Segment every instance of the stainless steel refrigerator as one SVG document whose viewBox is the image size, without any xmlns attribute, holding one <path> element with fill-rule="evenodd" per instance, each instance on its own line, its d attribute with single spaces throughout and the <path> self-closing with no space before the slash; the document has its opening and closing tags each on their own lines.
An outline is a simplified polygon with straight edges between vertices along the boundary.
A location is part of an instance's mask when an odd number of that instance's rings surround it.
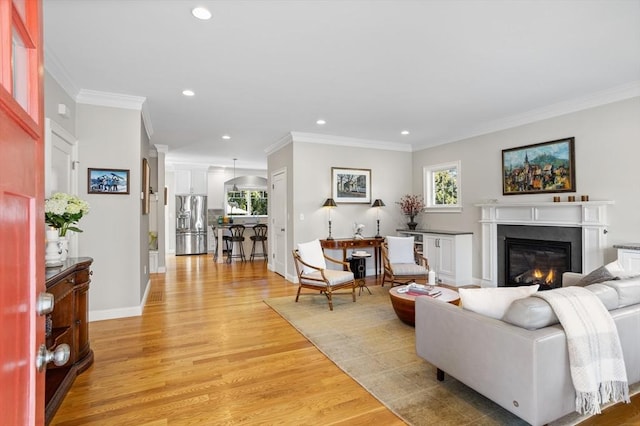
<svg viewBox="0 0 640 426">
<path fill-rule="evenodd" d="M 176 255 L 207 254 L 207 197 L 204 195 L 176 195 Z"/>
</svg>

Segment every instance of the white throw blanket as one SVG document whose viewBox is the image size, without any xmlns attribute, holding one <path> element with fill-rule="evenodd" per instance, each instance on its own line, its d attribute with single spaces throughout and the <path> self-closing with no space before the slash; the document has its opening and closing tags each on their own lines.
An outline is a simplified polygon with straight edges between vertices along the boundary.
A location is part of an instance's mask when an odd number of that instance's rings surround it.
<svg viewBox="0 0 640 426">
<path fill-rule="evenodd" d="M 611 316 L 598 297 L 588 290 L 581 287 L 573 286 L 535 293 L 535 296 L 547 301 L 554 311 L 564 329 L 567 340 L 571 376 L 576 392 L 576 412 L 583 414 L 597 414 L 601 412 L 600 405 L 610 401 L 615 402 L 621 401 L 630 402 L 626 371 L 622 351 L 616 326 Z"/>
</svg>

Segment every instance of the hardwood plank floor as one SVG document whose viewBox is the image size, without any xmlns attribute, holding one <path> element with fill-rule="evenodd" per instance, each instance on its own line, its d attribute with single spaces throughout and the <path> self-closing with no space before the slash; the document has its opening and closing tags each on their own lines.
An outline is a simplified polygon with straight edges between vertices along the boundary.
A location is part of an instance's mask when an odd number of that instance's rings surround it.
<svg viewBox="0 0 640 426">
<path fill-rule="evenodd" d="M 208 255 L 167 257 L 167 274 L 153 274 L 147 305 L 142 316 L 90 323 L 90 341 L 95 354 L 95 363 L 78 377 L 52 421 L 52 425 L 93 425 L 280 424 L 373 424 L 400 425 L 405 424 L 323 355 L 299 333 L 262 301 L 268 297 L 290 296 L 293 304 L 297 287 L 267 269 L 263 261 L 227 264 L 215 264 Z"/>
<path fill-rule="evenodd" d="M 297 287 L 268 270 L 262 261 L 216 265 L 208 255 L 167 257 L 167 274 L 153 274 L 147 305 L 142 316 L 90 323 L 90 341 L 95 354 L 95 363 L 78 377 L 50 425 L 104 425 L 135 426 L 248 424 L 399 425 L 405 424 L 323 355 L 299 333 L 261 300 L 269 297 L 290 296 L 293 304 Z M 640 425 L 640 397 L 636 397 L 633 404 L 620 404 L 587 421 L 583 425 Z M 373 278 L 367 277 L 367 286 L 375 285 Z"/>
</svg>

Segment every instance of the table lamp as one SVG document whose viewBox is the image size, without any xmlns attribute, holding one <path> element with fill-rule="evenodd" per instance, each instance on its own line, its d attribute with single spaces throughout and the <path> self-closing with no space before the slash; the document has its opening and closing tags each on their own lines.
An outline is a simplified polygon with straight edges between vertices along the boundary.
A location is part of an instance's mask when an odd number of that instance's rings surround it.
<svg viewBox="0 0 640 426">
<path fill-rule="evenodd" d="M 372 207 L 376 207 L 377 221 L 377 233 L 374 238 L 381 238 L 379 227 L 380 222 L 379 217 L 379 213 L 380 207 L 381 207 L 385 206 L 384 202 L 380 199 L 377 199 L 373 202 Z"/>
<path fill-rule="evenodd" d="M 329 234 L 327 238 L 327 240 L 333 240 L 332 236 L 331 235 L 331 210 L 337 206 L 333 198 L 329 198 L 324 202 L 323 207 L 327 207 L 329 210 L 329 217 L 328 224 Z"/>
</svg>

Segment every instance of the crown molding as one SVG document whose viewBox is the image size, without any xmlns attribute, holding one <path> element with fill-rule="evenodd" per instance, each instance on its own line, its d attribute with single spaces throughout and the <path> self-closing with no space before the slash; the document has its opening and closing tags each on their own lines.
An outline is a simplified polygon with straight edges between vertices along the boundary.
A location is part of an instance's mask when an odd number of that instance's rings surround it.
<svg viewBox="0 0 640 426">
<path fill-rule="evenodd" d="M 419 150 L 462 140 L 524 125 L 604 105 L 640 96 L 640 80 L 633 82 L 565 101 L 560 102 L 501 119 L 463 130 L 455 134 L 450 135 L 441 139 L 428 142 L 413 150 Z"/>
<path fill-rule="evenodd" d="M 149 139 L 150 141 L 152 138 L 153 132 L 153 128 L 146 100 L 146 98 L 142 98 L 145 99 L 142 104 L 141 112 L 143 124 L 146 132 Z"/>
<path fill-rule="evenodd" d="M 298 142 L 313 143 L 329 145 L 346 146 L 371 149 L 376 149 L 407 152 L 412 152 L 412 145 L 405 143 L 398 143 L 385 141 L 361 139 L 355 138 L 328 135 L 309 133 L 295 132 L 291 132 L 291 136 L 293 143 Z"/>
<path fill-rule="evenodd" d="M 113 107 L 127 109 L 142 111 L 143 105 L 146 99 L 145 97 L 112 93 L 83 89 L 82 88 L 76 97 L 76 102 L 82 104 L 87 104 L 99 106 Z"/>
<path fill-rule="evenodd" d="M 80 91 L 75 85 L 65 68 L 52 51 L 44 42 L 44 55 L 45 69 L 51 76 L 63 89 L 72 99 L 75 99 Z"/>
<path fill-rule="evenodd" d="M 291 133 L 287 133 L 286 135 L 281 138 L 271 145 L 267 147 L 264 151 L 267 155 L 267 156 L 281 149 L 287 145 L 293 142 L 292 135 Z"/>
<path fill-rule="evenodd" d="M 160 153 L 167 153 L 169 150 L 168 145 L 160 144 L 155 144 L 156 151 Z"/>
</svg>

